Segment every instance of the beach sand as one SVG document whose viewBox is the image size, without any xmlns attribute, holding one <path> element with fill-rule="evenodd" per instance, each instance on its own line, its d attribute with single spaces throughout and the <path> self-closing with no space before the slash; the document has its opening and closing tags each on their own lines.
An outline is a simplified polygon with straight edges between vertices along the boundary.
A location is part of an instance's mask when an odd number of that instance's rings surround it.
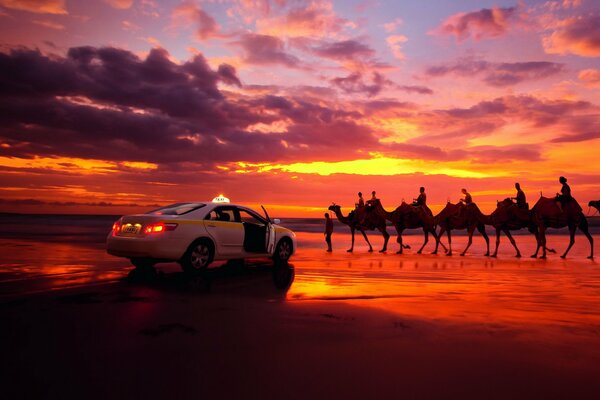
<svg viewBox="0 0 600 400">
<path fill-rule="evenodd" d="M 348 234 L 334 233 L 334 253 L 326 254 L 322 233 L 298 233 L 299 250 L 291 262 L 295 277 L 287 289 L 275 287 L 269 260 L 254 261 L 245 268 L 221 266 L 208 272 L 203 278 L 189 279 L 179 272 L 177 264 L 160 264 L 157 276 L 131 276 L 129 262 L 106 255 L 100 245 L 80 243 L 48 243 L 12 238 L 0 238 L 0 313 L 3 387 L 10 398 L 177 398 L 203 396 L 207 398 L 484 398 L 488 399 L 543 398 L 597 398 L 600 388 L 600 269 L 597 261 L 585 259 L 590 247 L 581 235 L 566 261 L 552 254 L 548 260 L 516 259 L 508 241 L 503 237 L 498 259 L 484 257 L 483 239 L 476 235 L 468 256 L 458 257 L 467 237 L 453 237 L 454 256 L 414 254 L 423 236 L 405 236 L 412 248 L 402 255 L 394 254 L 398 247 L 393 236 L 388 254 L 369 253 L 359 237 L 354 254 L 345 253 L 350 241 Z M 515 237 L 525 257 L 533 252 L 534 242 L 528 235 Z M 549 236 L 549 246 L 563 252 L 568 240 L 564 235 Z M 382 239 L 370 233 L 375 250 L 381 247 Z M 434 249 L 431 241 L 425 251 Z"/>
</svg>

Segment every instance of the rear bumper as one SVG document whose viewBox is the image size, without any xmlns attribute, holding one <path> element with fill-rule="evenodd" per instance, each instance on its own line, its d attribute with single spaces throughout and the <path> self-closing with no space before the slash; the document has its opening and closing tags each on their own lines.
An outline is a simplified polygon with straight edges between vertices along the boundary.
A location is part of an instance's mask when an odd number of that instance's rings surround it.
<svg viewBox="0 0 600 400">
<path fill-rule="evenodd" d="M 150 237 L 133 237 L 113 236 L 110 233 L 107 239 L 107 253 L 115 256 L 129 258 L 151 258 L 178 261 L 185 251 L 185 245 L 178 241 L 172 240 L 162 237 L 158 238 Z"/>
</svg>

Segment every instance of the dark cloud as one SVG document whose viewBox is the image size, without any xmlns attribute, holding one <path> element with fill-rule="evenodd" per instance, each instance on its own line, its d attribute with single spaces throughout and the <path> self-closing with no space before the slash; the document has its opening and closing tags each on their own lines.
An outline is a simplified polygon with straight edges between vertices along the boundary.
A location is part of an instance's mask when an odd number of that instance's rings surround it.
<svg viewBox="0 0 600 400">
<path fill-rule="evenodd" d="M 334 86 L 346 93 L 360 93 L 365 94 L 369 97 L 372 97 L 376 95 L 383 89 L 388 86 L 392 86 L 394 83 L 387 79 L 381 74 L 377 72 L 372 72 L 370 83 L 366 82 L 363 74 L 356 72 L 344 77 L 335 78 L 330 81 Z"/>
<path fill-rule="evenodd" d="M 330 43 L 324 43 L 312 48 L 313 53 L 319 56 L 337 60 L 360 59 L 371 58 L 375 53 L 375 51 L 365 44 L 355 40 L 347 40 Z"/>
<path fill-rule="evenodd" d="M 410 93 L 424 94 L 428 94 L 429 95 L 434 93 L 434 91 L 428 87 L 424 86 L 414 85 L 397 85 L 396 88 L 403 91 Z"/>
<path fill-rule="evenodd" d="M 277 64 L 292 68 L 300 68 L 300 60 L 296 57 L 286 52 L 284 42 L 280 39 L 274 36 L 255 34 L 245 34 L 237 41 L 233 43 L 241 46 L 245 54 L 244 59 L 247 63 L 261 65 Z"/>
<path fill-rule="evenodd" d="M 208 168 L 215 164 L 237 161 L 258 162 L 325 157 L 331 152 L 332 142 L 325 138 L 331 134 L 342 136 L 347 133 L 367 147 L 373 150 L 377 143 L 370 130 L 353 122 L 360 114 L 343 108 L 325 106 L 315 90 L 298 88 L 295 95 L 282 96 L 257 94 L 250 97 L 234 95 L 229 98 L 218 87 L 219 82 L 241 86 L 234 67 L 224 64 L 215 71 L 211 69 L 201 54 L 181 64 L 173 63 L 163 49 L 153 49 L 144 60 L 129 51 L 113 48 L 78 47 L 70 49 L 65 57 L 47 56 L 35 50 L 19 49 L 0 55 L 0 140 L 4 145 L 3 154 L 17 157 L 56 156 L 100 159 L 116 161 L 146 161 L 161 165 L 193 162 Z M 267 134 L 259 133 L 250 127 L 256 124 L 268 125 L 281 119 L 293 124 L 285 131 Z M 345 141 L 335 145 L 336 150 L 344 150 L 347 157 L 360 149 Z"/>
<path fill-rule="evenodd" d="M 564 64 L 542 61 L 507 63 L 495 63 L 467 58 L 458 61 L 452 64 L 433 66 L 426 69 L 425 74 L 430 77 L 438 77 L 448 75 L 452 75 L 464 77 L 481 77 L 482 81 L 491 86 L 502 87 L 514 85 L 525 81 L 538 80 L 564 72 Z"/>
<path fill-rule="evenodd" d="M 551 142 L 556 143 L 562 143 L 581 142 L 585 141 L 594 140 L 600 138 L 600 131 L 595 131 L 591 132 L 585 132 L 577 134 L 565 135 L 560 136 L 551 140 Z"/>
</svg>

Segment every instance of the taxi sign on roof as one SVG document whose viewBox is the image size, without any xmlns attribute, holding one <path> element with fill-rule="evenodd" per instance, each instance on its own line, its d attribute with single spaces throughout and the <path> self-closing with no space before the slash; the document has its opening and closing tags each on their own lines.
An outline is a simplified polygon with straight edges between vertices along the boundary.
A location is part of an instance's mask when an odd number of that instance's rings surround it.
<svg viewBox="0 0 600 400">
<path fill-rule="evenodd" d="M 230 202 L 229 198 L 226 197 L 221 194 L 214 198 L 213 198 L 212 202 L 217 203 L 230 203 Z"/>
</svg>

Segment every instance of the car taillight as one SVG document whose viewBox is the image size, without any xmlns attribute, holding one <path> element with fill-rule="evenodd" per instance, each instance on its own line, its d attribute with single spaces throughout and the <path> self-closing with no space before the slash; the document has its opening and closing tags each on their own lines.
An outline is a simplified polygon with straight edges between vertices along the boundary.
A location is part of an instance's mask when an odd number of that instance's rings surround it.
<svg viewBox="0 0 600 400">
<path fill-rule="evenodd" d="M 112 230 L 112 235 L 114 236 L 118 234 L 121 230 L 122 222 L 121 224 L 121 219 L 120 219 L 113 223 Z"/>
<path fill-rule="evenodd" d="M 151 224 L 146 226 L 144 230 L 145 235 L 146 234 L 151 234 L 160 233 L 164 231 L 171 231 L 175 230 L 178 225 L 179 224 L 173 223 L 164 223 L 160 222 L 160 223 Z"/>
</svg>

